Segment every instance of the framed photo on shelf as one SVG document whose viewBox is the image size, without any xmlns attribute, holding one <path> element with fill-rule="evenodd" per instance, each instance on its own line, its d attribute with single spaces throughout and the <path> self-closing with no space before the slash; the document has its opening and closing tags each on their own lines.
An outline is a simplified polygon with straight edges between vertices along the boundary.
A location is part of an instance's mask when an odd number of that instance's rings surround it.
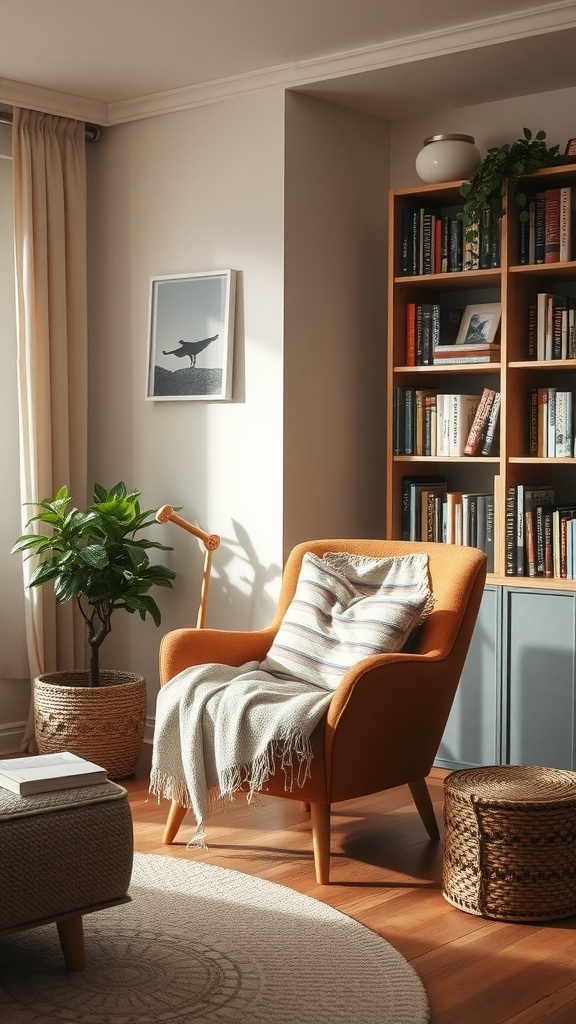
<svg viewBox="0 0 576 1024">
<path fill-rule="evenodd" d="M 230 400 L 232 393 L 232 374 L 236 271 L 229 269 L 221 271 L 211 271 L 153 278 L 151 282 L 149 325 L 147 389 L 146 398 L 152 400 Z"/>
<path fill-rule="evenodd" d="M 501 303 L 482 303 L 465 307 L 462 319 L 456 340 L 456 345 L 489 345 L 495 342 L 496 337 L 500 323 L 501 311 Z"/>
</svg>

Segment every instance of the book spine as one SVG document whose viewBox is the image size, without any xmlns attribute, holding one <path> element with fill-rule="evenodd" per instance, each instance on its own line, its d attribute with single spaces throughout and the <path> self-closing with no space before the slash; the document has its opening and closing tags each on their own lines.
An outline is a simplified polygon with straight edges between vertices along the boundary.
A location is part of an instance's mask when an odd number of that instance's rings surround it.
<svg viewBox="0 0 576 1024">
<path fill-rule="evenodd" d="M 471 456 L 475 455 L 481 445 L 487 425 L 490 412 L 494 400 L 495 392 L 488 388 L 484 388 L 469 434 L 464 447 L 464 454 Z"/>
<path fill-rule="evenodd" d="M 408 302 L 406 306 L 406 347 L 405 360 L 407 366 L 416 366 L 416 304 L 413 302 Z"/>
<path fill-rule="evenodd" d="M 484 207 L 481 212 L 479 238 L 479 269 L 490 269 L 492 264 L 492 215 L 489 207 Z"/>
<path fill-rule="evenodd" d="M 536 569 L 536 545 L 534 515 L 534 510 L 528 509 L 524 514 L 524 525 L 526 553 L 526 563 L 527 575 L 534 578 L 537 574 Z"/>
<path fill-rule="evenodd" d="M 560 240 L 559 253 L 560 261 L 564 262 L 571 260 L 572 246 L 572 192 L 571 187 L 564 187 L 560 189 Z"/>
<path fill-rule="evenodd" d="M 421 365 L 431 365 L 433 359 L 432 344 L 432 306 L 429 302 L 422 304 L 422 323 L 421 346 Z"/>
<path fill-rule="evenodd" d="M 537 351 L 536 344 L 537 335 L 536 314 L 536 303 L 530 303 L 528 310 L 528 325 L 527 336 L 528 340 L 527 353 L 528 359 L 535 359 Z"/>
<path fill-rule="evenodd" d="M 409 387 L 405 389 L 405 400 L 404 404 L 405 414 L 404 437 L 404 454 L 413 456 L 414 452 L 415 424 L 415 389 Z"/>
<path fill-rule="evenodd" d="M 393 388 L 393 451 L 394 455 L 401 455 L 405 454 L 404 449 L 404 408 L 405 404 L 404 399 L 405 388 L 397 386 Z"/>
<path fill-rule="evenodd" d="M 556 388 L 551 387 L 547 389 L 548 393 L 547 402 L 548 417 L 547 430 L 547 447 L 545 452 L 545 456 L 553 458 L 556 454 L 555 445 L 556 427 L 555 429 L 556 407 Z"/>
<path fill-rule="evenodd" d="M 516 529 L 515 525 L 516 517 L 516 488 L 512 485 L 508 490 L 506 500 L 505 526 L 506 530 L 506 576 L 512 576 L 516 575 Z"/>
<path fill-rule="evenodd" d="M 538 193 L 536 197 L 535 222 L 535 257 L 534 262 L 537 264 L 543 264 L 545 260 L 545 197 L 543 193 Z"/>
<path fill-rule="evenodd" d="M 486 511 L 485 515 L 486 531 L 486 544 L 487 566 L 487 572 L 494 572 L 494 553 L 495 549 L 494 520 L 494 503 L 495 499 L 493 493 L 486 496 Z"/>
<path fill-rule="evenodd" d="M 525 517 L 524 494 L 524 484 L 518 484 L 516 490 L 516 576 L 525 576 L 525 538 L 524 533 Z"/>
<path fill-rule="evenodd" d="M 553 513 L 551 509 L 546 509 L 544 512 L 544 568 L 543 574 L 545 578 L 553 578 L 553 535 L 552 531 Z"/>
<path fill-rule="evenodd" d="M 460 218 L 456 217 L 452 219 L 450 226 L 450 244 L 449 271 L 454 272 L 460 272 L 463 268 L 463 223 Z"/>
<path fill-rule="evenodd" d="M 547 455 L 548 441 L 547 433 L 548 429 L 548 412 L 547 408 L 548 400 L 548 388 L 538 388 L 538 446 L 537 457 L 544 457 Z"/>
<path fill-rule="evenodd" d="M 544 262 L 547 264 L 559 262 L 560 258 L 560 188 L 547 189 L 544 194 L 545 200 L 545 229 Z"/>
<path fill-rule="evenodd" d="M 440 273 L 446 273 L 450 270 L 449 263 L 450 231 L 451 218 L 447 214 L 441 217 L 441 256 Z"/>
<path fill-rule="evenodd" d="M 433 359 L 433 365 L 469 364 L 489 363 L 494 362 L 491 354 L 481 355 L 472 353 L 467 356 L 451 356 L 435 355 Z"/>
<path fill-rule="evenodd" d="M 442 222 L 440 217 L 438 214 L 435 219 L 434 251 L 433 273 L 437 274 L 441 273 L 442 249 Z"/>
<path fill-rule="evenodd" d="M 539 415 L 538 392 L 538 388 L 532 388 L 530 392 L 529 399 L 528 432 L 528 451 L 530 456 L 534 457 L 538 457 L 538 425 Z"/>
<path fill-rule="evenodd" d="M 501 393 L 496 391 L 489 414 L 484 439 L 482 443 L 480 454 L 483 456 L 489 456 L 493 453 L 495 446 L 501 401 Z"/>
<path fill-rule="evenodd" d="M 405 276 L 411 273 L 410 260 L 411 224 L 411 211 L 407 208 L 403 208 L 401 212 L 401 243 L 400 266 L 400 271 L 401 275 Z"/>
<path fill-rule="evenodd" d="M 464 450 L 480 401 L 480 396 L 474 395 L 456 394 L 451 396 L 450 411 L 450 455 L 459 457 L 464 455 Z"/>
<path fill-rule="evenodd" d="M 545 547 L 544 524 L 544 506 L 538 505 L 534 511 L 536 542 L 536 569 L 535 576 L 544 577 L 545 567 Z"/>
</svg>

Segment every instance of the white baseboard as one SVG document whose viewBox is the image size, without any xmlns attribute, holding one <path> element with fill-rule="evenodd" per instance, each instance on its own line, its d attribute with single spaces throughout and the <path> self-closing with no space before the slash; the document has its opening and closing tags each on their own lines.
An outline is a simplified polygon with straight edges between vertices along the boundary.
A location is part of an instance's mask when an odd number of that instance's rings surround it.
<svg viewBox="0 0 576 1024">
<path fill-rule="evenodd" d="M 9 754 L 16 755 L 20 752 L 20 747 L 23 739 L 26 726 L 26 722 L 10 723 L 0 726 L 0 755 L 5 755 Z"/>
</svg>

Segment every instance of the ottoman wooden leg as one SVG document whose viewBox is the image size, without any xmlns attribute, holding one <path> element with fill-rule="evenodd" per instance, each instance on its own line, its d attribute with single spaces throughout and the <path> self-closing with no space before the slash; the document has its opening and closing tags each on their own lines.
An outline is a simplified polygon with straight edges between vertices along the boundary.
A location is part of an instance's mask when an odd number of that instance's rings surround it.
<svg viewBox="0 0 576 1024">
<path fill-rule="evenodd" d="M 61 946 L 67 968 L 71 971 L 78 971 L 85 968 L 85 953 L 82 914 L 77 914 L 57 921 L 57 927 Z"/>
</svg>

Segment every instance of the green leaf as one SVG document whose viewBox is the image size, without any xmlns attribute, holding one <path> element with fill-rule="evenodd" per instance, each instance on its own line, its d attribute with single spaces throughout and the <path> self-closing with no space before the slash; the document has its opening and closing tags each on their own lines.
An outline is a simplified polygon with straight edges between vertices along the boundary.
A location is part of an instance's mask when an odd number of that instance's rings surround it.
<svg viewBox="0 0 576 1024">
<path fill-rule="evenodd" d="M 104 546 L 100 544 L 89 544 L 80 549 L 79 556 L 85 564 L 98 568 L 103 568 L 109 564 L 109 559 L 108 554 Z"/>
</svg>

